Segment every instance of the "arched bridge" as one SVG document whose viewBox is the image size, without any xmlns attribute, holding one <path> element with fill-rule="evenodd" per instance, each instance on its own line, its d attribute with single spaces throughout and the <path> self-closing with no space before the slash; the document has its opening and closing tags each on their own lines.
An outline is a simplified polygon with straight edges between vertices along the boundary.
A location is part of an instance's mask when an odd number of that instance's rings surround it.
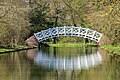
<svg viewBox="0 0 120 80">
<path fill-rule="evenodd" d="M 102 34 L 94 30 L 92 30 L 88 28 L 77 27 L 71 26 L 66 26 L 62 27 L 50 28 L 49 29 L 43 30 L 40 32 L 34 34 L 34 35 L 38 41 L 39 42 L 41 42 L 50 38 L 58 37 L 63 36 L 74 36 L 83 37 L 94 41 L 99 42 L 102 36 Z"/>
<path fill-rule="evenodd" d="M 32 36 L 25 41 L 29 46 L 33 46 L 37 45 L 38 47 L 38 42 L 41 42 L 50 38 L 58 37 L 63 36 L 74 36 L 83 37 L 97 42 L 99 46 L 103 45 L 107 43 L 110 43 L 109 39 L 104 35 L 94 30 L 92 30 L 88 28 L 77 27 L 71 26 L 65 26 L 61 27 L 51 28 L 44 30 L 43 30 L 40 32 L 34 34 L 34 36 Z"/>
</svg>

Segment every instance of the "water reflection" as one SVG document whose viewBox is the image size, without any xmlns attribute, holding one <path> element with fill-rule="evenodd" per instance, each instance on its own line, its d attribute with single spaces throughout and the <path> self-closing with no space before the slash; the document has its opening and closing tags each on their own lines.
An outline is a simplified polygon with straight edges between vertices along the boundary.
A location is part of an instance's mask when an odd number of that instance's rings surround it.
<svg viewBox="0 0 120 80">
<path fill-rule="evenodd" d="M 35 52 L 35 53 L 34 57 L 33 54 L 28 55 L 30 59 L 31 57 L 34 58 L 34 63 L 38 65 L 43 66 L 47 68 L 51 68 L 61 70 L 74 70 L 89 69 L 90 67 L 94 67 L 101 64 L 102 62 L 102 58 L 101 54 L 97 51 L 96 53 L 87 54 L 81 55 L 83 56 L 79 55 L 70 57 L 62 57 L 54 55 L 50 55 L 47 53 L 42 51 L 42 50 L 36 51 L 34 50 L 29 52 Z"/>
<path fill-rule="evenodd" d="M 120 80 L 120 64 L 115 58 L 110 56 L 111 55 L 107 55 L 106 51 L 100 49 L 99 48 L 97 53 L 97 48 L 85 48 L 87 49 L 81 48 L 74 48 L 76 49 L 70 48 L 43 48 L 45 49 L 41 49 L 41 51 L 38 51 L 35 49 L 30 50 L 26 51 L 15 52 L 7 54 L 4 54 L 0 55 L 0 80 Z M 55 59 L 63 59 L 64 62 L 64 59 L 68 60 L 72 60 L 74 64 L 78 62 L 74 60 L 78 60 L 77 56 L 78 57 L 83 59 L 87 59 L 87 61 L 88 63 L 91 58 L 89 58 L 95 56 L 99 56 L 98 57 L 95 57 L 94 59 L 97 64 L 98 61 L 98 64 L 93 65 L 92 61 L 91 64 L 93 66 L 86 67 L 84 70 L 81 66 L 81 68 L 72 68 L 64 69 L 64 67 L 56 69 L 50 69 L 55 66 L 51 65 L 50 66 L 49 68 L 48 65 L 44 65 L 39 63 L 34 63 L 35 61 L 35 56 L 36 58 L 38 54 L 41 54 L 40 52 L 42 52 L 42 56 L 43 58 L 44 56 L 50 59 L 52 58 L 56 63 Z M 95 60 L 100 56 L 97 55 L 100 55 L 101 57 L 102 58 L 100 63 L 99 64 L 99 60 Z M 65 63 L 68 63 L 70 61 L 65 61 Z M 54 54 L 54 49 L 56 49 L 55 52 Z M 61 62 L 57 63 L 60 64 L 60 63 Z M 79 64 L 82 65 L 82 63 Z M 90 65 L 90 63 L 87 64 Z M 84 65 L 86 65 L 85 63 Z M 70 54 L 67 54 L 68 53 Z M 72 54 L 73 53 L 75 54 Z M 54 65 L 54 62 L 53 63 Z"/>
</svg>

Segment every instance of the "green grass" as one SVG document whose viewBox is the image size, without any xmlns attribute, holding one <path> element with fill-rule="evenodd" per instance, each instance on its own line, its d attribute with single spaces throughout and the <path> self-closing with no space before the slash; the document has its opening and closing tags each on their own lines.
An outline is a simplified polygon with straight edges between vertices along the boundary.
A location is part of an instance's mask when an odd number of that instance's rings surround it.
<svg viewBox="0 0 120 80">
<path fill-rule="evenodd" d="M 14 49 L 6 49 L 0 48 L 0 52 L 4 52 L 11 51 Z"/>
<path fill-rule="evenodd" d="M 111 45 L 105 45 L 100 47 L 103 48 L 109 52 L 115 54 L 119 54 L 120 56 L 120 46 L 118 45 L 113 45 L 115 46 Z"/>
<path fill-rule="evenodd" d="M 97 46 L 97 44 L 91 43 L 86 44 L 82 43 L 55 43 L 57 44 L 49 43 L 45 43 L 52 47 L 74 47 L 87 46 Z"/>
<path fill-rule="evenodd" d="M 24 49 L 33 47 L 37 47 L 38 46 L 33 46 L 29 47 L 31 46 L 21 45 L 17 45 L 17 47 L 16 45 L 14 49 Z"/>
<path fill-rule="evenodd" d="M 38 47 L 36 46 L 29 46 L 23 45 L 19 45 L 17 46 L 12 49 L 10 49 L 0 48 L 0 53 L 8 52 L 13 51 L 22 50 L 32 48 Z"/>
</svg>

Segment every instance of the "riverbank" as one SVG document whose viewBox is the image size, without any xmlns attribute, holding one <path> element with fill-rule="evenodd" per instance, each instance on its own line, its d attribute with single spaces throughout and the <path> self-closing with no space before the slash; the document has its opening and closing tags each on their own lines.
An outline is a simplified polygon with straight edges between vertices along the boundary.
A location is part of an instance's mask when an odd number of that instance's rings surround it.
<svg viewBox="0 0 120 80">
<path fill-rule="evenodd" d="M 45 43 L 51 47 L 75 47 L 88 46 L 99 46 L 97 44 L 91 43 L 83 44 L 85 43 L 58 43 L 54 44 L 50 42 Z"/>
<path fill-rule="evenodd" d="M 118 55 L 120 55 L 120 46 L 118 45 L 105 45 L 100 47 L 102 48 L 109 52 L 110 53 Z"/>
<path fill-rule="evenodd" d="M 14 48 L 0 48 L 0 55 L 2 53 L 6 53 L 18 51 L 30 49 L 35 48 L 37 48 L 37 46 L 18 46 Z"/>
</svg>

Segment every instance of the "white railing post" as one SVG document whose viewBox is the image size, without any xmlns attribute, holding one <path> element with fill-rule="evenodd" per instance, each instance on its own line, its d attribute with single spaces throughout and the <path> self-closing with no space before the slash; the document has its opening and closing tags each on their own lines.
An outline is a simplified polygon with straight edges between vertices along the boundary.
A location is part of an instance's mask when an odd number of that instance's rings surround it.
<svg viewBox="0 0 120 80">
<path fill-rule="evenodd" d="M 39 36 L 38 38 L 37 34 L 34 33 L 34 35 L 38 41 L 39 43 Z"/>
<path fill-rule="evenodd" d="M 49 36 L 50 34 L 50 38 L 53 38 L 52 34 L 51 30 L 52 31 L 51 29 L 53 28 L 49 28 L 49 34 L 50 32 Z"/>
<path fill-rule="evenodd" d="M 64 36 L 66 36 L 66 26 L 64 26 Z"/>
<path fill-rule="evenodd" d="M 59 36 L 59 27 L 56 27 L 57 33 L 58 38 Z"/>
<path fill-rule="evenodd" d="M 73 36 L 73 25 L 71 28 L 71 36 Z"/>
<path fill-rule="evenodd" d="M 99 37 L 97 42 L 101 41 L 100 40 L 103 35 L 103 34 L 100 33 L 100 37 Z"/>
<path fill-rule="evenodd" d="M 94 31 L 92 36 L 91 40 L 95 40 L 93 39 L 96 32 L 97 31 Z"/>
<path fill-rule="evenodd" d="M 87 27 L 85 31 L 86 31 L 84 38 L 88 38 L 86 37 L 89 29 Z"/>
</svg>

